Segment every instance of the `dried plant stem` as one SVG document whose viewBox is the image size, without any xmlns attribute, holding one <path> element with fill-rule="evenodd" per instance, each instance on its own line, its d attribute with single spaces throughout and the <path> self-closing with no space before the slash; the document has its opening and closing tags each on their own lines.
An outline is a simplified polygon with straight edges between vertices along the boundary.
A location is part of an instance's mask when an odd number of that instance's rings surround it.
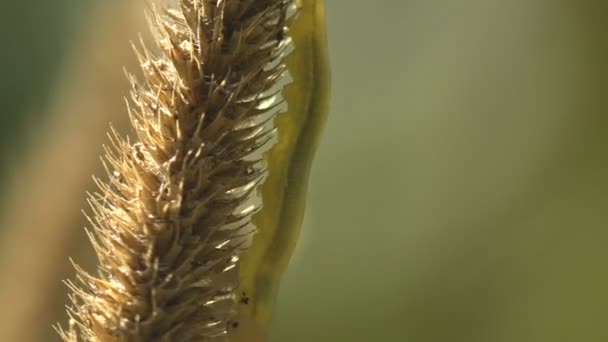
<svg viewBox="0 0 608 342">
<path fill-rule="evenodd" d="M 162 55 L 156 58 L 143 46 L 139 55 L 145 81 L 139 84 L 133 79 L 132 99 L 129 111 L 137 140 L 124 139 L 112 133 L 112 147 L 107 150 L 108 172 L 111 179 L 107 184 L 99 181 L 100 193 L 90 197 L 93 210 L 91 238 L 99 259 L 99 274 L 96 278 L 78 268 L 79 285 L 69 283 L 74 292 L 69 331 L 60 331 L 65 341 L 223 341 L 235 315 L 235 290 L 238 285 L 238 260 L 246 240 L 242 237 L 255 209 L 246 205 L 263 177 L 264 169 L 254 155 L 272 138 L 274 130 L 268 124 L 281 107 L 275 92 L 286 69 L 281 60 L 286 50 L 285 27 L 291 0 L 179 0 L 179 10 L 152 10 L 152 28 Z"/>
</svg>

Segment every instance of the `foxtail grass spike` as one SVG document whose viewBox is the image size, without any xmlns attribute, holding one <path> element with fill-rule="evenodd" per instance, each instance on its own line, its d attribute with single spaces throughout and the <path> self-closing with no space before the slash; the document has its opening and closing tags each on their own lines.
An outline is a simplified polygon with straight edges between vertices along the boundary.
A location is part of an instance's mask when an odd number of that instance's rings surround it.
<svg viewBox="0 0 608 342">
<path fill-rule="evenodd" d="M 149 17 L 159 55 L 155 54 L 142 45 L 135 49 L 144 75 L 140 82 L 128 74 L 132 89 L 127 105 L 134 132 L 134 138 L 124 138 L 112 130 L 105 160 L 109 181 L 98 181 L 99 192 L 90 196 L 90 238 L 99 260 L 98 274 L 92 275 L 77 267 L 77 280 L 68 284 L 72 290 L 69 327 L 58 331 L 65 341 L 226 341 L 228 329 L 239 327 L 235 319 L 240 256 L 248 246 L 251 229 L 249 224 L 257 210 L 252 199 L 266 171 L 259 157 L 274 134 L 272 119 L 283 107 L 279 92 L 286 70 L 283 58 L 289 46 L 286 24 L 294 8 L 291 0 L 177 0 L 174 7 L 153 8 Z"/>
</svg>

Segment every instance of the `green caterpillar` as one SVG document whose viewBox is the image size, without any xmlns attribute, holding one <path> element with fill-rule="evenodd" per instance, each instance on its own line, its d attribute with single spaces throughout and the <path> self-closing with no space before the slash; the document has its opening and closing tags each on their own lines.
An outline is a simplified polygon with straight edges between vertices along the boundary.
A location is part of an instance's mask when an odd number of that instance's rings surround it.
<svg viewBox="0 0 608 342">
<path fill-rule="evenodd" d="M 278 116 L 274 121 L 278 131 L 278 142 L 263 156 L 267 164 L 268 176 L 261 188 L 263 207 L 254 220 L 258 230 L 251 247 L 241 260 L 240 279 L 238 329 L 231 329 L 231 341 L 264 341 L 282 276 L 288 264 L 299 236 L 305 209 L 307 186 L 312 159 L 317 148 L 329 108 L 330 79 L 325 24 L 325 11 L 324 0 L 297 0 L 298 13 L 289 28 L 295 49 L 285 60 L 293 82 L 285 88 L 284 96 L 288 105 L 287 113 Z"/>
</svg>

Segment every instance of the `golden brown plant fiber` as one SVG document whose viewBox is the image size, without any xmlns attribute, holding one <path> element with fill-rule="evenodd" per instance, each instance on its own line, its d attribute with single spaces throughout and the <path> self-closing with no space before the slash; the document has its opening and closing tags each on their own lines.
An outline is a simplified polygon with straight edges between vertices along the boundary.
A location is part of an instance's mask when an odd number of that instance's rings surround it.
<svg viewBox="0 0 608 342">
<path fill-rule="evenodd" d="M 238 257 L 246 247 L 251 218 L 256 209 L 250 201 L 264 175 L 264 169 L 257 156 L 275 132 L 269 123 L 281 109 L 280 82 L 286 71 L 282 60 L 287 48 L 285 25 L 292 2 L 287 0 L 180 0 L 176 9 L 153 9 L 151 25 L 161 56 L 156 58 L 143 46 L 138 53 L 144 77 L 140 84 L 133 78 L 129 113 L 137 139 L 123 138 L 113 131 L 106 157 L 110 182 L 98 182 L 100 192 L 89 197 L 93 211 L 91 239 L 99 258 L 99 274 L 95 277 L 78 268 L 78 284 L 69 283 L 73 291 L 70 325 L 68 331 L 60 331 L 65 341 L 223 341 L 235 315 L 235 290 L 238 285 Z"/>
</svg>

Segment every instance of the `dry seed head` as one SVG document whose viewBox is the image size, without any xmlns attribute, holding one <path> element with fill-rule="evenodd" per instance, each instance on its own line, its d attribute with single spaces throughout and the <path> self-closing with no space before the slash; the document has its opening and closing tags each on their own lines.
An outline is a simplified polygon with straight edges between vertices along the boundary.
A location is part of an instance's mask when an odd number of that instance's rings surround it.
<svg viewBox="0 0 608 342">
<path fill-rule="evenodd" d="M 286 70 L 281 60 L 288 46 L 284 24 L 293 8 L 291 0 L 178 0 L 175 9 L 153 9 L 150 22 L 161 57 L 155 57 L 142 45 L 137 52 L 144 75 L 144 82 L 137 82 L 131 75 L 132 89 L 128 109 L 136 137 L 134 143 L 112 131 L 111 146 L 106 149 L 106 161 L 109 178 L 107 183 L 98 181 L 100 192 L 90 196 L 92 230 L 90 237 L 99 259 L 99 274 L 93 277 L 77 267 L 78 284 L 68 283 L 73 290 L 69 330 L 60 332 L 65 341 L 225 341 L 227 327 L 233 318 L 239 256 L 246 244 L 247 227 L 256 208 L 247 205 L 264 174 L 264 168 L 256 157 L 273 134 L 272 118 L 282 109 L 277 90 Z"/>
</svg>

